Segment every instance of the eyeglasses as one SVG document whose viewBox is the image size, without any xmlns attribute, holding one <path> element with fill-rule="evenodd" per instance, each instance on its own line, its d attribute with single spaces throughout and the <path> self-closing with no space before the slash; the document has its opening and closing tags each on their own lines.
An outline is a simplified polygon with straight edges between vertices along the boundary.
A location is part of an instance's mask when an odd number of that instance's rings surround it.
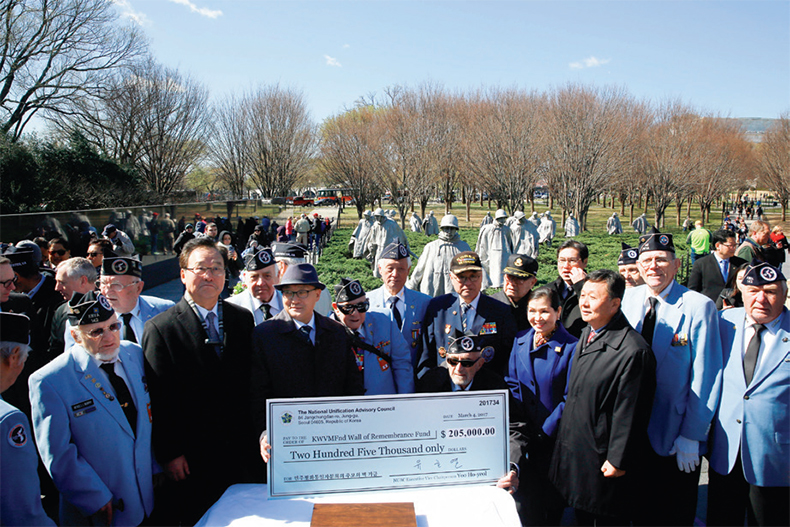
<svg viewBox="0 0 790 527">
<path fill-rule="evenodd" d="M 138 280 L 126 285 L 123 285 L 119 283 L 114 283 L 103 281 L 96 281 L 95 285 L 100 289 L 105 289 L 117 293 L 121 292 L 121 291 L 126 288 L 137 284 L 141 282 Z"/>
<path fill-rule="evenodd" d="M 119 332 L 122 326 L 121 322 L 116 322 L 104 328 L 96 328 L 90 331 L 84 332 L 87 336 L 93 339 L 97 339 L 103 336 L 105 330 L 109 330 L 109 331 L 114 333 Z"/>
<path fill-rule="evenodd" d="M 360 313 L 364 313 L 368 311 L 370 304 L 368 300 L 355 304 L 338 304 L 337 307 L 340 312 L 346 315 L 352 314 L 355 310 Z"/>
<path fill-rule="evenodd" d="M 98 252 L 88 252 L 87 255 L 89 257 L 97 257 L 104 253 Z"/>
<path fill-rule="evenodd" d="M 0 281 L 0 285 L 1 285 L 5 288 L 10 288 L 12 284 L 16 284 L 18 280 L 18 276 L 14 275 L 14 277 L 10 279 L 4 281 Z"/>
<path fill-rule="evenodd" d="M 579 258 L 558 258 L 558 260 L 557 260 L 559 264 L 570 264 L 572 265 L 580 262 L 582 260 Z"/>
<path fill-rule="evenodd" d="M 464 276 L 457 275 L 453 273 L 453 275 L 459 283 L 464 284 L 468 282 L 472 283 L 476 282 L 482 278 L 482 274 L 476 274 Z"/>
<path fill-rule="evenodd" d="M 469 368 L 479 361 L 481 356 L 474 360 L 464 359 L 458 359 L 447 357 L 446 361 L 450 367 L 454 367 L 460 365 L 465 368 Z"/>
<path fill-rule="evenodd" d="M 300 299 L 304 299 L 312 292 L 316 290 L 316 288 L 311 289 L 294 291 L 289 289 L 288 291 L 284 290 L 282 292 L 282 296 L 290 300 L 295 296 Z"/>
<path fill-rule="evenodd" d="M 68 251 L 63 249 L 59 249 L 57 250 L 50 250 L 49 253 L 50 255 L 54 254 L 60 256 L 64 256 Z"/>
<path fill-rule="evenodd" d="M 659 267 L 666 267 L 670 265 L 671 261 L 670 259 L 662 257 L 658 257 L 654 258 L 649 258 L 644 260 L 640 260 L 639 263 L 645 270 L 653 266 L 654 264 Z"/>
<path fill-rule="evenodd" d="M 184 269 L 192 272 L 197 275 L 206 275 L 207 273 L 213 276 L 224 276 L 225 272 L 225 267 L 195 267 L 193 268 L 186 268 Z"/>
</svg>

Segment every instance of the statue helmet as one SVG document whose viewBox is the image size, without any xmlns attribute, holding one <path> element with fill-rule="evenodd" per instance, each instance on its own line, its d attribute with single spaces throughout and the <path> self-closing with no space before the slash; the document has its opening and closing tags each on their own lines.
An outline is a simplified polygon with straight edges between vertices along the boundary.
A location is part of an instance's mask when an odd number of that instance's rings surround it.
<svg viewBox="0 0 790 527">
<path fill-rule="evenodd" d="M 447 227 L 452 228 L 458 229 L 459 227 L 458 220 L 456 216 L 451 214 L 448 214 L 443 217 L 441 221 L 440 227 L 443 228 Z"/>
</svg>

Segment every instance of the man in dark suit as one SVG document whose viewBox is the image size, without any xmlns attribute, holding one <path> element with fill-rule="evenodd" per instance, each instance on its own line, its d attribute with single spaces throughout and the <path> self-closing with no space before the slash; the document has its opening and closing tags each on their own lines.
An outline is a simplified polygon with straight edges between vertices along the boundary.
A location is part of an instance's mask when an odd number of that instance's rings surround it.
<svg viewBox="0 0 790 527">
<path fill-rule="evenodd" d="M 631 327 L 620 309 L 626 281 L 617 273 L 609 269 L 592 272 L 581 291 L 579 302 L 582 318 L 589 326 L 583 331 L 574 356 L 567 393 L 567 399 L 560 423 L 548 477 L 571 506 L 576 508 L 577 525 L 628 525 L 637 478 L 644 470 L 641 464 L 644 451 L 649 448 L 647 429 L 655 384 L 656 360 L 646 341 Z"/>
<path fill-rule="evenodd" d="M 145 325 L 142 339 L 155 426 L 152 439 L 155 456 L 173 483 L 164 497 L 157 496 L 157 507 L 172 513 L 173 517 L 156 519 L 159 524 L 194 524 L 231 484 L 250 482 L 257 458 L 257 447 L 249 417 L 249 383 L 251 336 L 254 325 L 252 315 L 244 309 L 218 299 L 226 281 L 223 257 L 210 237 L 201 237 L 187 242 L 179 256 L 181 278 L 186 290 L 183 298 L 173 307 L 149 320 Z"/>
<path fill-rule="evenodd" d="M 275 287 L 282 292 L 284 309 L 273 318 L 263 322 L 255 328 L 253 336 L 253 354 L 251 400 L 255 431 L 259 437 L 261 458 L 268 462 L 270 449 L 266 436 L 267 424 L 266 405 L 269 398 L 314 397 L 362 395 L 364 390 L 362 373 L 357 367 L 350 340 L 343 325 L 316 312 L 315 309 L 325 285 L 319 281 L 314 267 L 307 263 L 291 264 Z"/>
<path fill-rule="evenodd" d="M 578 338 L 586 324 L 582 319 L 578 304 L 578 298 L 586 278 L 586 270 L 589 252 L 586 244 L 571 239 L 565 241 L 558 250 L 557 267 L 560 276 L 553 282 L 547 285 L 554 287 L 561 298 L 562 309 L 561 322 L 570 334 Z"/>
<path fill-rule="evenodd" d="M 701 293 L 716 302 L 728 279 L 737 273 L 737 268 L 747 262 L 741 258 L 734 256 L 738 246 L 735 232 L 721 228 L 713 233 L 712 241 L 714 245 L 714 251 L 694 262 L 691 274 L 688 283 L 688 288 Z"/>
<path fill-rule="evenodd" d="M 435 298 L 428 305 L 423 322 L 423 351 L 418 364 L 418 377 L 424 375 L 426 371 L 444 362 L 452 335 L 459 331 L 461 335 L 489 335 L 492 340 L 490 345 L 495 353 L 485 366 L 504 378 L 516 332 L 516 324 L 508 306 L 481 293 L 483 278 L 483 268 L 478 254 L 469 250 L 457 254 L 453 257 L 450 268 L 451 279 L 455 292 Z"/>
<path fill-rule="evenodd" d="M 55 288 L 56 282 L 53 276 L 41 272 L 34 261 L 34 252 L 29 250 L 11 247 L 3 254 L 10 260 L 13 270 L 17 277 L 16 290 L 31 297 L 33 310 L 38 321 L 43 327 L 44 334 L 49 335 L 54 314 L 58 307 L 65 302 L 64 298 Z M 35 357 L 28 358 L 28 365 L 31 361 L 40 367 Z"/>
</svg>

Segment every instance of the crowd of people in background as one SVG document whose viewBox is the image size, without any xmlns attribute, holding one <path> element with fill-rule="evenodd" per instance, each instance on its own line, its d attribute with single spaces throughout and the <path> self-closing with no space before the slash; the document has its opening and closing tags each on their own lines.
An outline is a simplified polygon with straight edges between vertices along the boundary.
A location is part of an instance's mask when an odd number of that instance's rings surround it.
<svg viewBox="0 0 790 527">
<path fill-rule="evenodd" d="M 671 233 L 660 232 L 639 217 L 632 227 L 641 233 L 636 248 L 623 244 L 615 271 L 587 269 L 591 248 L 576 239 L 578 223 L 565 227 L 566 238 L 556 251 L 556 280 L 538 285 L 538 251 L 551 251 L 557 225 L 549 211 L 533 218 L 499 211 L 484 218 L 474 252 L 460 237 L 457 217 L 411 217 L 410 227 L 433 237 L 417 261 L 392 213 L 379 209 L 365 214 L 352 234 L 349 254 L 368 259 L 381 286 L 367 292 L 357 276 L 344 277 L 335 284 L 324 284 L 306 256 L 320 250 L 332 222 L 315 214 L 288 218 L 282 226 L 267 218 L 240 219 L 235 229 L 226 218 L 150 219 L 144 229 L 138 217 L 117 215 L 100 231 L 81 225 L 74 232 L 50 231 L 4 247 L 0 262 L 0 424 L 7 440 L 2 443 L 0 516 L 4 525 L 193 525 L 232 483 L 265 483 L 265 464 L 275 454 L 268 440 L 266 401 L 273 398 L 365 395 L 503 389 L 510 391 L 510 468 L 496 484 L 513 495 L 523 525 L 559 525 L 566 508 L 573 508 L 577 525 L 694 525 L 702 455 L 710 460 L 707 525 L 790 525 L 790 355 L 790 311 L 784 306 L 788 288 L 775 252 L 789 250 L 785 235 L 762 219 L 753 219 L 743 240 L 730 221 L 711 233 L 700 224 L 687 236 L 694 264 L 686 287 L 676 280 L 681 262 Z M 177 256 L 185 295 L 176 303 L 143 295 L 143 265 L 138 255 L 141 236 Z M 623 231 L 615 214 L 607 222 L 607 232 Z M 491 297 L 484 292 L 491 286 L 502 289 Z"/>
</svg>

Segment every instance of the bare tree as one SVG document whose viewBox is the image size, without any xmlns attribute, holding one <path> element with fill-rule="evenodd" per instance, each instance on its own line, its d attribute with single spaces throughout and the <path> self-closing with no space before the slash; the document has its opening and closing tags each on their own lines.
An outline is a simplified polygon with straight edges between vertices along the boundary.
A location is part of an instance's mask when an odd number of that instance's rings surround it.
<svg viewBox="0 0 790 527">
<path fill-rule="evenodd" d="M 788 201 L 790 197 L 790 112 L 784 112 L 776 123 L 768 130 L 760 146 L 758 159 L 761 179 L 765 186 L 776 194 L 782 206 L 782 221 L 786 221 Z"/>
<path fill-rule="evenodd" d="M 236 96 L 229 96 L 220 103 L 214 113 L 215 118 L 209 142 L 210 156 L 216 169 L 217 176 L 236 199 L 244 194 L 246 182 L 249 173 L 250 157 L 247 152 L 249 131 L 244 106 Z"/>
<path fill-rule="evenodd" d="M 498 201 L 504 201 L 511 214 L 518 210 L 523 210 L 524 199 L 530 195 L 536 181 L 538 172 L 543 162 L 543 149 L 540 125 L 545 111 L 545 98 L 535 93 L 526 93 L 510 89 L 505 91 L 493 90 L 486 94 L 475 106 L 471 126 L 467 127 L 468 163 L 474 178 Z"/>
<path fill-rule="evenodd" d="M 245 98 L 245 113 L 248 125 L 248 138 L 247 153 L 251 179 L 266 197 L 287 194 L 311 168 L 311 160 L 314 156 L 317 144 L 316 127 L 310 116 L 302 93 L 292 89 L 283 89 L 275 85 L 260 88 L 255 92 Z"/>
<path fill-rule="evenodd" d="M 635 134 L 631 128 L 634 122 L 630 117 L 636 104 L 622 89 L 612 87 L 598 88 L 570 84 L 549 95 L 549 110 L 547 116 L 547 181 L 553 196 L 557 199 L 564 210 L 575 212 L 582 229 L 586 229 L 586 217 L 590 206 L 598 195 L 608 188 L 612 176 L 623 172 L 627 157 L 623 154 L 629 151 Z"/>
<path fill-rule="evenodd" d="M 320 169 L 329 183 L 349 188 L 354 199 L 358 217 L 361 218 L 365 208 L 381 195 L 388 165 L 383 141 L 382 118 L 383 109 L 378 109 L 371 106 L 361 106 L 325 120 L 321 130 L 320 155 Z"/>
<path fill-rule="evenodd" d="M 3 25 L 0 35 L 0 104 L 3 114 L 0 124 L 0 132 L 11 135 L 12 140 L 17 140 L 32 117 L 40 110 L 57 113 L 70 111 L 65 103 L 79 98 L 94 97 L 101 93 L 110 75 L 139 57 L 145 49 L 143 37 L 135 28 L 117 26 L 117 14 L 112 0 L 4 0 L 0 5 L 0 15 Z"/>
</svg>

